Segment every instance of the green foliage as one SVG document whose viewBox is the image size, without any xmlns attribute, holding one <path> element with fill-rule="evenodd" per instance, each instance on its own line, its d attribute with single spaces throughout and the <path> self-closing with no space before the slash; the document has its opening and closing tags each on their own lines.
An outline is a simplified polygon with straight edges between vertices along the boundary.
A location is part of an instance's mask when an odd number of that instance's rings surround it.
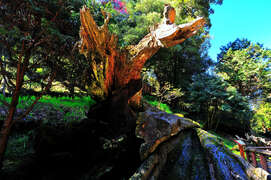
<svg viewBox="0 0 271 180">
<path fill-rule="evenodd" d="M 94 100 L 89 97 L 76 97 L 72 98 L 68 97 L 57 97 L 43 96 L 35 106 L 33 110 L 26 116 L 25 120 L 37 120 L 42 122 L 42 124 L 57 124 L 62 123 L 69 126 L 73 122 L 78 122 L 85 118 L 86 118 L 86 113 L 89 108 L 96 103 Z M 18 106 L 17 107 L 20 112 L 24 112 L 35 100 L 35 96 L 24 96 L 20 97 Z M 11 97 L 7 98 L 0 94 L 0 100 L 4 99 L 8 102 L 11 102 Z M 5 116 L 0 114 L 0 120 L 4 120 Z M 0 106 L 4 106 L 0 101 Z"/>
<path fill-rule="evenodd" d="M 232 49 L 233 51 L 248 48 L 251 43 L 249 40 L 245 39 L 241 39 L 237 38 L 235 41 L 231 42 L 230 41 L 227 45 L 223 46 L 220 47 L 221 52 L 217 55 L 217 59 L 218 61 L 222 60 L 224 55 L 226 54 L 229 49 Z"/>
<path fill-rule="evenodd" d="M 146 67 L 150 69 L 154 69 L 154 71 L 157 76 L 157 78 L 162 85 L 166 82 L 169 82 L 175 87 L 181 88 L 182 90 L 187 91 L 188 86 L 192 81 L 192 76 L 203 72 L 207 70 L 210 65 L 212 65 L 212 62 L 208 55 L 208 41 L 203 42 L 208 39 L 198 37 L 200 36 L 196 36 L 187 40 L 180 45 L 167 49 L 162 49 L 156 54 L 146 63 Z"/>
<path fill-rule="evenodd" d="M 55 79 L 62 82 L 66 86 L 73 91 L 74 86 L 77 86 L 83 89 L 84 87 L 82 72 L 86 72 L 88 66 L 86 61 L 82 61 L 82 59 L 76 52 L 72 51 L 76 42 L 79 40 L 79 36 L 78 32 L 80 24 L 79 17 L 79 8 L 84 4 L 79 0 L 73 0 L 61 1 L 55 0 L 49 1 L 27 0 L 19 0 L 9 1 L 5 0 L 1 2 L 0 13 L 0 24 L 1 28 L 0 45 L 1 50 L 0 53 L 3 71 L 0 73 L 8 78 L 9 91 L 14 91 L 14 84 L 11 82 L 15 82 L 18 58 L 22 57 L 23 63 L 27 63 L 27 67 L 25 70 L 25 79 L 24 84 L 29 84 L 34 83 L 39 84 L 42 88 L 46 85 L 48 78 L 52 71 L 58 72 Z M 64 82 L 66 79 L 70 83 Z M 29 62 L 25 61 L 29 58 Z"/>
<path fill-rule="evenodd" d="M 239 93 L 252 99 L 259 97 L 260 95 L 265 96 L 270 92 L 271 88 L 270 76 L 271 74 L 271 50 L 265 49 L 260 45 L 251 43 L 248 45 L 246 40 L 242 40 L 244 41 L 238 42 L 242 44 L 239 45 L 240 49 L 236 49 L 236 45 L 234 46 L 232 45 L 234 49 L 230 48 L 225 52 L 222 52 L 223 57 L 219 58 L 219 63 L 217 64 L 216 69 L 217 74 L 224 78 L 223 79 L 236 88 Z"/>
<path fill-rule="evenodd" d="M 270 75 L 271 77 L 271 50 L 263 48 L 263 45 L 259 44 L 260 43 L 254 44 L 246 39 L 237 39 L 233 42 L 231 42 L 226 45 L 221 47 L 221 51 L 218 55 L 218 63 L 215 70 L 218 75 L 225 81 L 234 89 L 244 97 L 246 97 L 251 100 L 257 101 L 257 99 L 261 99 L 264 101 L 259 106 L 256 111 L 253 117 L 250 121 L 252 130 L 253 130 L 257 133 L 262 133 L 267 132 L 270 127 L 269 109 L 270 107 L 269 103 L 264 102 L 270 93 L 271 87 Z M 253 106 L 253 101 L 250 101 L 250 106 Z M 244 101 L 243 104 L 248 103 Z"/>
<path fill-rule="evenodd" d="M 103 25 L 103 18 L 100 12 L 101 9 L 111 13 L 111 18 L 109 26 L 110 31 L 117 35 L 119 38 L 119 42 L 122 47 L 132 44 L 135 44 L 141 39 L 148 33 L 150 27 L 156 24 L 161 22 L 162 18 L 162 13 L 164 8 L 164 4 L 171 4 L 175 8 L 176 12 L 176 23 L 179 24 L 188 22 L 194 19 L 199 16 L 206 18 L 208 26 L 210 26 L 209 19 L 209 14 L 214 13 L 210 6 L 211 3 L 216 4 L 220 4 L 223 2 L 220 0 L 208 1 L 188 0 L 184 1 L 172 0 L 157 0 L 155 1 L 151 0 L 133 1 L 135 0 L 128 1 L 124 1 L 127 9 L 127 13 L 122 13 L 114 9 L 114 6 L 112 5 L 112 1 L 108 1 L 108 3 L 103 3 L 92 0 L 86 0 L 85 3 L 90 8 L 93 15 L 96 21 L 99 25 Z"/>
<path fill-rule="evenodd" d="M 240 124 L 244 127 L 249 127 L 249 120 L 252 114 L 248 103 L 248 99 L 247 99 L 237 92 L 235 88 L 231 86 L 224 80 L 216 76 L 212 76 L 205 74 L 200 74 L 202 75 L 195 76 L 194 80 L 189 89 L 189 100 L 191 103 L 190 111 L 197 114 L 198 117 L 194 117 L 197 119 L 204 120 L 206 129 L 216 129 L 220 123 L 225 123 L 226 119 L 225 115 L 223 120 L 221 114 L 231 114 L 232 118 L 236 120 L 235 125 Z"/>
<path fill-rule="evenodd" d="M 75 107 L 85 107 L 89 108 L 91 106 L 96 103 L 92 98 L 88 96 L 84 97 L 53 97 L 46 95 L 48 96 L 42 96 L 42 98 L 38 101 L 41 103 L 49 103 L 53 105 L 53 106 L 57 106 L 62 105 L 60 106 Z M 20 102 L 17 107 L 20 108 L 26 108 L 32 104 L 36 98 L 35 96 L 23 96 L 19 98 L 19 102 Z M 8 102 L 9 104 L 11 101 L 11 97 L 4 97 L 1 93 L 0 96 L 0 100 L 4 100 Z M 0 101 L 0 105 L 3 106 L 3 105 Z"/>
<path fill-rule="evenodd" d="M 256 112 L 251 120 L 251 124 L 252 130 L 257 133 L 263 133 L 261 134 L 270 133 L 271 131 L 271 103 L 269 102 L 264 102 L 259 105 L 259 106 L 256 110 Z"/>
<path fill-rule="evenodd" d="M 156 89 L 160 89 L 160 84 L 153 69 L 151 69 L 143 68 L 141 72 L 141 77 L 143 82 Z"/>
<path fill-rule="evenodd" d="M 171 104 L 171 102 L 175 99 L 180 98 L 185 93 L 181 92 L 181 89 L 179 88 L 174 88 L 170 83 L 166 82 L 160 89 L 160 85 L 156 90 L 156 91 L 151 94 L 158 98 L 159 102 L 168 103 L 166 104 Z"/>
<path fill-rule="evenodd" d="M 159 102 L 156 97 L 150 96 L 144 96 L 144 98 L 147 102 L 153 106 L 157 107 L 159 109 L 168 113 L 173 113 L 168 105 L 163 103 Z"/>
</svg>

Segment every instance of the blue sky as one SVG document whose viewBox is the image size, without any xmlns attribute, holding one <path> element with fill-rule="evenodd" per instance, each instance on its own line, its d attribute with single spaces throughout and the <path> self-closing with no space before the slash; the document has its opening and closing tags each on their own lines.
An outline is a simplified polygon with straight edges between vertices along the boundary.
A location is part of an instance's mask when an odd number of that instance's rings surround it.
<svg viewBox="0 0 271 180">
<path fill-rule="evenodd" d="M 237 38 L 246 38 L 254 42 L 258 42 L 264 44 L 264 47 L 271 48 L 271 0 L 224 0 L 222 6 L 212 6 L 216 12 L 210 16 L 212 25 L 210 32 L 211 38 L 211 47 L 209 51 L 210 57 L 214 60 L 216 60 L 217 55 L 220 51 L 220 47 L 227 44 L 228 42 L 233 41 Z"/>
</svg>

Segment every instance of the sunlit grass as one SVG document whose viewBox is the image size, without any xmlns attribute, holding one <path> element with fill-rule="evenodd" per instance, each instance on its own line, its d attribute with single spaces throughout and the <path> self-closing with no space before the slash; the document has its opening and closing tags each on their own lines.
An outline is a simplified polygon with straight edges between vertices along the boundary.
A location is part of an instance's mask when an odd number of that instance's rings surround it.
<svg viewBox="0 0 271 180">
<path fill-rule="evenodd" d="M 88 96 L 82 97 L 52 97 L 47 95 L 42 97 L 34 107 L 33 110 L 26 116 L 26 120 L 37 119 L 41 120 L 44 124 L 60 123 L 64 123 L 68 125 L 73 122 L 79 122 L 86 117 L 87 111 L 92 105 L 96 103 L 92 98 Z M 35 96 L 24 96 L 19 98 L 19 101 L 17 107 L 22 112 L 32 105 L 36 98 Z M 11 102 L 11 97 L 3 97 L 3 95 L 0 95 L 0 99 L 5 100 L 9 103 Z M 6 117 L 0 114 L 0 120 L 4 120 Z M 0 100 L 0 106 L 4 107 Z"/>
<path fill-rule="evenodd" d="M 44 96 L 40 101 L 40 102 L 54 104 L 52 105 L 58 106 L 60 103 L 63 106 L 76 107 L 85 106 L 89 108 L 91 105 L 95 104 L 95 101 L 88 96 L 82 97 L 73 97 L 75 98 L 67 97 L 56 97 Z"/>
<path fill-rule="evenodd" d="M 57 107 L 59 106 L 74 107 L 84 107 L 88 108 L 92 105 L 95 104 L 95 101 L 88 96 L 80 97 L 73 97 L 75 98 L 69 97 L 53 97 L 49 96 L 45 95 L 47 96 L 42 96 L 42 98 L 37 102 L 44 103 L 49 103 Z M 20 96 L 19 99 L 17 108 L 24 108 L 32 104 L 36 98 L 35 96 Z M 7 101 L 9 104 L 11 101 L 11 97 L 4 97 L 4 96 L 0 94 L 0 99 L 3 100 Z M 1 103 L 0 101 L 0 105 L 4 105 Z"/>
<path fill-rule="evenodd" d="M 147 102 L 153 106 L 157 107 L 159 109 L 168 113 L 173 113 L 168 105 L 164 103 L 162 103 L 156 100 L 155 97 L 151 96 L 144 96 L 144 98 Z"/>
</svg>

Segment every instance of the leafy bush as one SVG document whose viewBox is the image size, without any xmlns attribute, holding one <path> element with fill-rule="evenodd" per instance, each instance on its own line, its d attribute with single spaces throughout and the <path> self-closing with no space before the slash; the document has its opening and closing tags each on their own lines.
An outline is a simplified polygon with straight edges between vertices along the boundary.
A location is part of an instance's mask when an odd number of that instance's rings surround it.
<svg viewBox="0 0 271 180">
<path fill-rule="evenodd" d="M 206 74 L 202 74 L 202 75 L 194 77 L 194 81 L 191 85 L 189 89 L 189 98 L 191 105 L 190 110 L 192 114 L 196 114 L 199 116 L 195 119 L 203 120 L 205 124 L 205 129 L 216 129 L 220 123 L 229 127 L 236 127 L 248 129 L 249 125 L 249 119 L 251 118 L 252 112 L 249 106 L 248 100 L 239 93 L 237 92 L 236 88 L 233 87 L 219 77 L 215 76 L 211 76 Z"/>
<path fill-rule="evenodd" d="M 270 133 L 271 131 L 271 104 L 270 102 L 267 102 L 260 104 L 256 111 L 256 112 L 251 120 L 251 126 L 253 131 L 257 133 Z"/>
<path fill-rule="evenodd" d="M 164 111 L 168 113 L 172 113 L 172 112 L 169 106 L 166 104 L 159 102 L 156 97 L 150 96 L 144 96 L 144 98 L 147 102 L 153 106 L 157 107 L 159 109 Z"/>
<path fill-rule="evenodd" d="M 155 73 L 154 74 L 154 70 L 152 69 L 143 68 L 142 73 L 142 79 L 144 83 L 145 83 L 152 88 L 151 92 L 147 93 L 155 97 L 157 101 L 158 101 L 161 103 L 165 103 L 169 105 L 172 107 L 178 103 L 180 99 L 184 94 L 181 90 L 181 88 L 177 88 L 172 85 L 172 84 L 168 82 L 164 82 L 163 85 L 160 85 L 160 84 Z"/>
<path fill-rule="evenodd" d="M 172 86 L 169 82 L 166 82 L 163 86 L 155 90 L 157 91 L 151 94 L 155 96 L 158 98 L 159 102 L 170 104 L 171 104 L 171 102 L 175 99 L 179 98 L 184 95 L 183 91 L 182 93 L 180 88 L 176 88 Z"/>
</svg>

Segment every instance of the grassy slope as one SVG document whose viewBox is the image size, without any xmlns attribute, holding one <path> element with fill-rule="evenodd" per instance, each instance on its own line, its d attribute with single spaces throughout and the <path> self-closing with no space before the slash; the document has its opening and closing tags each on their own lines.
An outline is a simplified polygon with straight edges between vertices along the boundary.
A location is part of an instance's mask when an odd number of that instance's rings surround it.
<svg viewBox="0 0 271 180">
<path fill-rule="evenodd" d="M 49 103 L 55 106 L 59 106 L 60 105 L 68 107 L 81 107 L 85 106 L 89 107 L 95 103 L 95 101 L 88 96 L 86 97 L 73 97 L 75 98 L 67 97 L 56 97 L 46 96 L 42 96 L 42 98 L 38 101 L 41 103 Z M 24 108 L 31 104 L 35 99 L 35 96 L 24 96 L 19 98 L 19 103 L 17 107 L 18 108 Z M 7 101 L 9 104 L 11 101 L 11 97 L 3 97 L 2 93 L 1 95 L 0 93 L 0 99 L 3 100 Z M 0 101 L 0 106 L 2 106 L 1 102 Z"/>
<path fill-rule="evenodd" d="M 69 122 L 79 121 L 86 117 L 86 112 L 92 104 L 93 105 L 96 102 L 89 97 L 77 97 L 73 98 L 67 97 L 57 97 L 43 96 L 35 106 L 33 110 L 28 115 L 25 120 L 30 120 L 36 117 L 38 121 L 39 119 L 44 124 L 64 123 L 65 125 L 69 125 Z M 9 139 L 7 150 L 5 154 L 6 159 L 4 163 L 4 167 L 8 169 L 18 165 L 25 157 L 33 152 L 32 144 L 31 143 L 31 139 L 33 136 L 33 130 L 27 131 L 26 132 L 22 130 L 22 132 L 18 133 L 16 132 L 12 133 Z M 17 108 L 22 111 L 31 105 L 35 101 L 35 96 L 24 96 L 19 98 L 19 103 Z M 10 103 L 12 97 L 4 97 L 0 94 L 0 99 L 4 100 Z M 0 120 L 2 120 L 6 117 L 0 113 Z M 0 110 L 3 109 L 4 105 L 0 103 Z"/>
</svg>

